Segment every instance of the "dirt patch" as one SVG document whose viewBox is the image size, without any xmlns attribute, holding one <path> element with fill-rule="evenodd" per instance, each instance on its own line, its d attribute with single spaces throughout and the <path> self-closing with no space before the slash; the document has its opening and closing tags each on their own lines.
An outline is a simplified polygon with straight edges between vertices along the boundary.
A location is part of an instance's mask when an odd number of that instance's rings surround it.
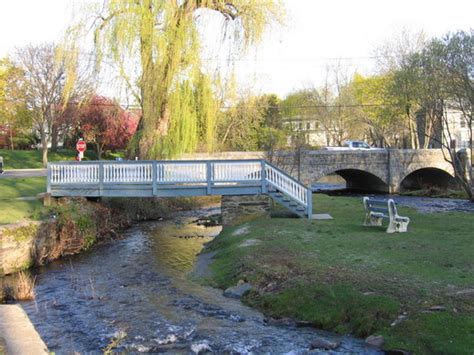
<svg viewBox="0 0 474 355">
<path fill-rule="evenodd" d="M 206 251 L 199 254 L 196 259 L 193 270 L 190 274 L 192 278 L 198 278 L 205 279 L 210 278 L 213 276 L 212 272 L 209 267 L 212 262 L 213 257 L 218 253 L 214 251 Z"/>
<path fill-rule="evenodd" d="M 236 229 L 232 234 L 232 236 L 240 236 L 248 234 L 250 230 L 250 227 L 248 225 L 244 225 Z"/>
<path fill-rule="evenodd" d="M 240 244 L 239 243 L 239 247 L 247 247 L 259 245 L 261 244 L 261 241 L 256 239 L 247 239 Z"/>
</svg>

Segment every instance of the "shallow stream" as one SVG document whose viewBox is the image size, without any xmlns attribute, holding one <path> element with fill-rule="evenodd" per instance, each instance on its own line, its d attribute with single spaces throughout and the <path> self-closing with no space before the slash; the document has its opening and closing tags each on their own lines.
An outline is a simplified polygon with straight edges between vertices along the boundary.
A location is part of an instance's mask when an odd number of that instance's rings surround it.
<svg viewBox="0 0 474 355">
<path fill-rule="evenodd" d="M 383 194 L 379 194 L 355 192 L 346 189 L 345 182 L 341 182 L 341 178 L 337 176 L 330 176 L 319 182 L 312 185 L 312 191 L 317 192 L 338 195 L 356 197 L 368 196 L 377 197 L 383 199 L 392 198 L 397 204 L 408 207 L 413 208 L 422 213 L 453 212 L 474 212 L 474 203 L 464 199 L 439 198 L 411 196 L 403 196 Z"/>
<path fill-rule="evenodd" d="M 197 215 L 217 213 L 214 208 L 190 213 L 180 213 L 174 220 L 139 224 L 128 231 L 124 239 L 101 245 L 86 253 L 57 261 L 37 270 L 36 300 L 22 304 L 51 352 L 58 354 L 81 353 L 101 353 L 108 347 L 114 351 L 134 353 L 143 352 L 194 353 L 205 351 L 220 353 L 324 353 L 323 347 L 328 344 L 339 344 L 331 353 L 378 353 L 374 349 L 366 346 L 363 341 L 345 336 L 337 336 L 306 327 L 268 325 L 261 314 L 241 304 L 240 301 L 223 297 L 222 291 L 199 285 L 188 277 L 196 257 L 204 244 L 220 232 L 219 227 L 200 227 L 194 221 Z"/>
</svg>

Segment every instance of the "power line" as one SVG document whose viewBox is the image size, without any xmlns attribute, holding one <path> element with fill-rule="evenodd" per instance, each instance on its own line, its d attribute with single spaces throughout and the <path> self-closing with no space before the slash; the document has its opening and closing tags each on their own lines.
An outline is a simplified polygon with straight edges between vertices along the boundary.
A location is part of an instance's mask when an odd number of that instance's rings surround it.
<svg viewBox="0 0 474 355">
<path fill-rule="evenodd" d="M 371 60 L 393 58 L 397 57 L 393 55 L 374 55 L 372 56 L 358 56 L 350 57 L 352 56 L 332 57 L 316 57 L 310 58 L 308 57 L 276 58 L 228 58 L 216 56 L 210 57 L 205 57 L 199 59 L 205 61 L 226 62 L 224 61 L 239 62 L 287 62 L 310 61 L 308 62 L 317 61 L 340 61 L 363 60 Z M 92 51 L 87 52 L 83 51 L 79 51 L 78 54 L 84 56 L 95 57 L 97 54 Z M 102 60 L 106 61 L 107 55 L 102 56 Z M 74 52 L 71 50 L 63 50 L 69 52 Z"/>
<path fill-rule="evenodd" d="M 326 104 L 304 105 L 276 105 L 280 110 L 291 109 L 324 108 L 361 108 L 390 107 L 403 107 L 403 105 L 395 104 L 362 104 Z M 142 108 L 139 104 L 116 103 L 100 102 L 86 102 L 80 103 L 82 102 L 70 102 L 66 105 L 81 106 L 85 106 L 90 105 L 97 106 L 114 107 L 119 106 L 122 108 L 128 108 L 132 109 L 137 108 Z M 250 106 L 221 106 L 218 108 L 225 109 L 230 109 L 238 107 L 242 107 L 245 108 Z M 5 99 L 4 102 L 23 103 L 21 100 Z"/>
</svg>

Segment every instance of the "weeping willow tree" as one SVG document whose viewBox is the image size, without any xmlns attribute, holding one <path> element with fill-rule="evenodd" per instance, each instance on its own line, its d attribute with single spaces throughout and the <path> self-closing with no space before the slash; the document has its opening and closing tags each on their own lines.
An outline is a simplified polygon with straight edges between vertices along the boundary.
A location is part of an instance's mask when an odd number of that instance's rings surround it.
<svg viewBox="0 0 474 355">
<path fill-rule="evenodd" d="M 193 150 L 199 142 L 205 142 L 208 148 L 213 146 L 215 122 L 218 109 L 211 79 L 202 73 L 200 56 L 201 50 L 198 18 L 208 16 L 216 20 L 216 13 L 224 25 L 222 29 L 223 38 L 229 38 L 243 49 L 259 41 L 266 27 L 273 22 L 281 20 L 282 14 L 279 0 L 106 0 L 101 10 L 93 16 L 94 40 L 98 69 L 104 58 L 110 58 L 119 66 L 121 75 L 131 90 L 136 89 L 134 96 L 141 106 L 142 117 L 131 147 L 140 158 L 162 158 Z M 70 28 L 69 34 L 77 38 L 84 26 L 76 25 Z M 69 41 L 69 53 L 76 53 L 75 41 Z M 133 73 L 138 73 L 135 81 Z"/>
</svg>

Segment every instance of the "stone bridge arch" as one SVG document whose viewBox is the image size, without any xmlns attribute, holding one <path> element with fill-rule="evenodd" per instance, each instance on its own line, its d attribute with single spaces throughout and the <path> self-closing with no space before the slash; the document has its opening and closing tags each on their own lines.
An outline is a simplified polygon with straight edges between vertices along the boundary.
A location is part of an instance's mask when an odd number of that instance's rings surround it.
<svg viewBox="0 0 474 355">
<path fill-rule="evenodd" d="M 448 171 L 451 169 L 446 169 L 442 167 L 433 167 L 424 167 L 406 172 L 405 176 L 401 178 L 399 190 L 422 189 L 426 187 L 436 187 L 441 189 L 456 188 L 457 184 L 453 171 Z"/>
<path fill-rule="evenodd" d="M 375 192 L 389 192 L 389 186 L 386 174 L 378 170 L 374 171 L 369 169 L 365 170 L 354 164 L 351 165 L 342 165 L 321 170 L 313 175 L 307 177 L 308 180 L 307 185 L 312 185 L 324 177 L 332 174 L 336 174 L 343 178 L 346 182 L 346 187 L 352 189 Z"/>
<path fill-rule="evenodd" d="M 429 178 L 426 181 L 435 183 L 438 178 L 440 182 L 448 184 L 454 182 L 450 178 L 454 179 L 454 170 L 451 164 L 444 159 L 443 152 L 439 149 L 423 149 L 421 150 L 394 150 L 390 151 L 390 162 L 389 166 L 391 174 L 391 192 L 396 193 L 402 189 L 402 184 L 411 178 Z"/>
<path fill-rule="evenodd" d="M 335 151 L 319 150 L 317 151 L 305 151 L 301 161 L 301 179 L 305 184 L 310 185 L 315 183 L 323 177 L 333 173 L 337 174 L 346 180 L 347 187 L 369 191 L 389 192 L 389 181 L 387 173 L 387 154 L 385 150 L 375 151 Z"/>
</svg>

